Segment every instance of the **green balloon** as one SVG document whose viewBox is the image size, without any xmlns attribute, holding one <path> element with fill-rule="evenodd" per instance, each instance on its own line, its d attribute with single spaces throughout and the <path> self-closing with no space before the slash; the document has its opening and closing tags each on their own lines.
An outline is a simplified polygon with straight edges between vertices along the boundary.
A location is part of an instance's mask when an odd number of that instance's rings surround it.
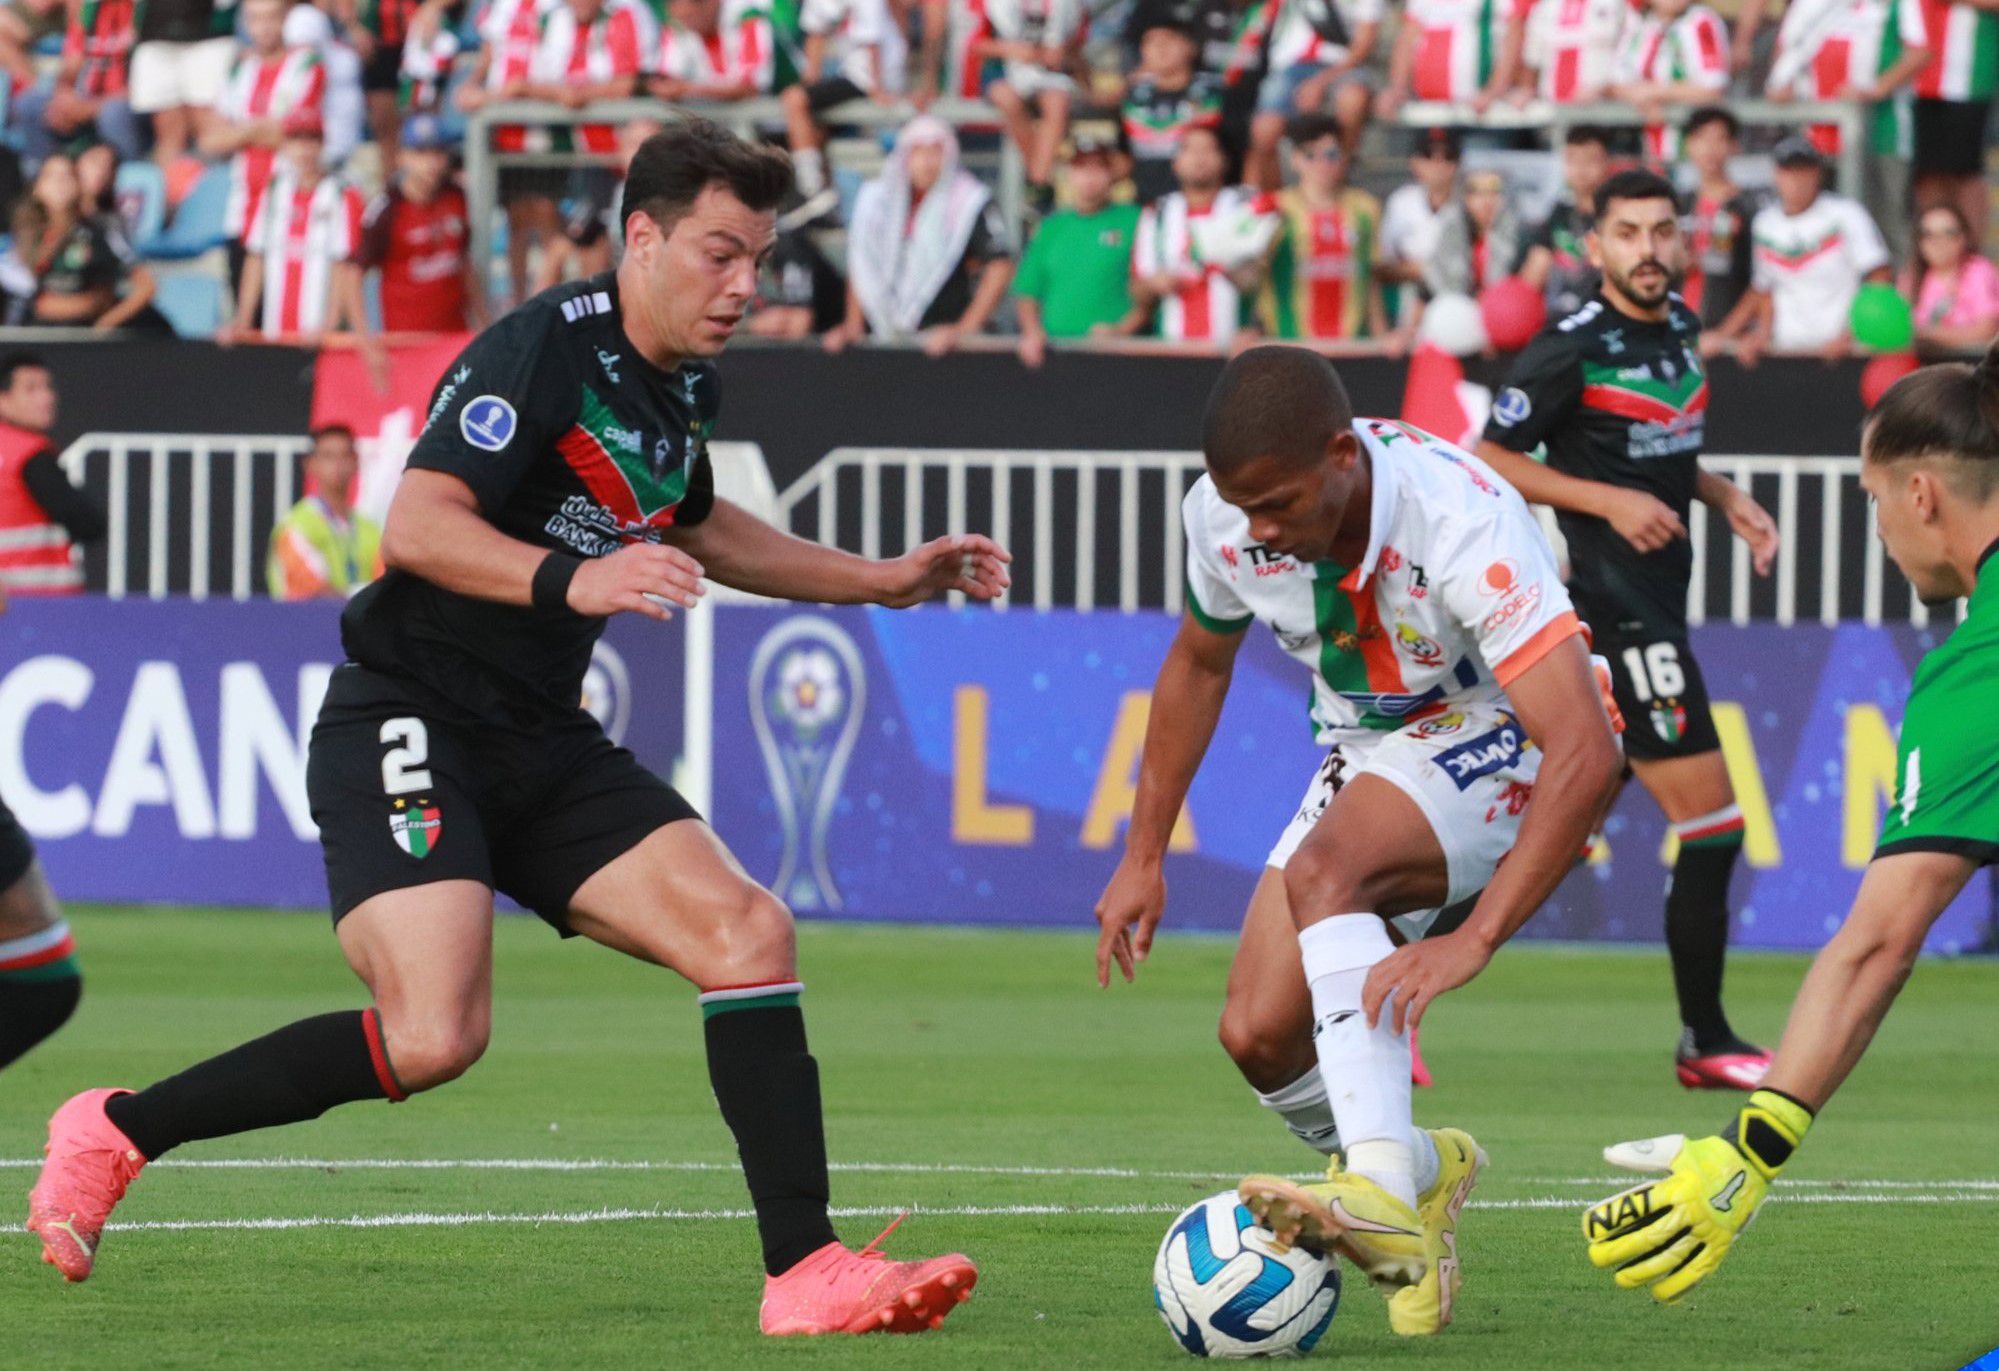
<svg viewBox="0 0 1999 1371">
<path fill-rule="evenodd" d="M 1851 329 L 1856 341 L 1874 352 L 1899 352 L 1911 346 L 1914 334 L 1913 314 L 1909 304 L 1892 285 L 1885 282 L 1873 282 L 1862 286 L 1855 298 L 1850 315 Z"/>
</svg>

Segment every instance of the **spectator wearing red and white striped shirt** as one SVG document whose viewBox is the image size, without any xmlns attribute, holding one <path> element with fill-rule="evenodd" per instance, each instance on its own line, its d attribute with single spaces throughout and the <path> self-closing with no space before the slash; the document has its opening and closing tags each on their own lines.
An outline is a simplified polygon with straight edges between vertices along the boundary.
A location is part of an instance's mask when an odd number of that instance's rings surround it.
<svg viewBox="0 0 1999 1371">
<path fill-rule="evenodd" d="M 1378 112 L 1383 119 L 1393 119 L 1407 100 L 1440 101 L 1469 104 L 1482 113 L 1512 85 L 1512 72 L 1505 61 L 1508 23 L 1524 14 L 1528 0 L 1408 0 L 1391 55 L 1388 80 L 1378 100 Z"/>
<path fill-rule="evenodd" d="M 1189 130 L 1173 162 L 1181 189 L 1161 198 L 1140 215 L 1132 261 L 1134 309 L 1118 331 L 1135 333 L 1156 310 L 1157 334 L 1167 340 L 1226 346 L 1240 333 L 1256 331 L 1248 315 L 1248 301 L 1261 283 L 1266 254 L 1280 227 L 1273 196 L 1226 184 L 1227 156 L 1218 130 L 1203 126 Z"/>
<path fill-rule="evenodd" d="M 641 79 L 656 66 L 659 40 L 650 12 L 635 0 L 569 0 L 548 14 L 533 61 L 529 89 L 530 97 L 558 102 L 572 109 L 582 109 L 596 102 L 629 98 L 638 93 Z M 576 146 L 594 152 L 609 153 L 617 150 L 616 128 L 611 125 L 581 125 L 575 129 Z"/>
<path fill-rule="evenodd" d="M 768 92 L 774 82 L 775 64 L 774 36 L 768 12 L 737 0 L 668 0 L 669 23 L 664 29 L 655 74 L 648 83 L 651 94 L 665 101 L 733 102 Z"/>
<path fill-rule="evenodd" d="M 1896 91 L 1930 63 L 1930 37 L 1921 0 L 1813 0 L 1788 7 L 1779 29 L 1767 87 L 1771 99 L 1864 100 L 1876 103 L 1869 149 L 1878 155 L 1907 157 L 1911 136 L 1906 102 L 1893 100 Z M 1831 157 L 1840 151 L 1840 126 L 1820 123 L 1806 130 L 1815 147 Z"/>
<path fill-rule="evenodd" d="M 285 121 L 294 113 L 322 114 L 325 91 L 325 72 L 317 52 L 307 47 L 286 48 L 282 37 L 287 0 L 243 0 L 243 24 L 246 41 L 214 106 L 217 116 L 204 131 L 200 143 L 205 156 L 230 156 L 231 189 L 225 221 L 227 235 L 238 242 L 246 238 L 277 160 Z"/>
<path fill-rule="evenodd" d="M 144 155 L 145 128 L 131 109 L 128 90 L 129 57 L 136 35 L 135 0 L 84 0 L 70 7 L 60 64 L 52 86 L 39 86 L 17 93 L 10 121 L 21 131 L 23 159 L 35 165 L 63 145 L 93 134 L 116 149 L 121 159 L 134 160 Z"/>
<path fill-rule="evenodd" d="M 528 98 L 545 19 L 563 4 L 563 0 L 484 0 L 474 22 L 479 41 L 471 73 L 457 86 L 456 103 L 468 113 L 491 103 Z M 545 250 L 560 236 L 560 220 L 556 198 L 566 181 L 561 170 L 509 170 L 499 178 L 499 197 L 508 215 L 508 266 L 513 298 L 518 300 L 528 292 L 530 253 L 538 242 Z M 489 132 L 496 151 L 525 151 L 529 130 L 517 125 L 493 126 Z"/>
<path fill-rule="evenodd" d="M 1644 135 L 1646 156 L 1658 165 L 1678 158 L 1679 130 L 1662 122 L 1661 107 L 1669 103 L 1704 104 L 1725 93 L 1729 82 L 1731 51 L 1726 23 L 1713 10 L 1692 0 L 1648 0 L 1647 13 L 1625 33 L 1611 95 L 1634 104 L 1647 119 Z"/>
<path fill-rule="evenodd" d="M 282 127 L 282 163 L 262 198 L 248 234 L 235 321 L 218 339 L 225 342 L 251 335 L 292 338 L 313 346 L 323 333 L 358 324 L 362 316 L 359 270 L 355 262 L 361 242 L 365 205 L 361 192 L 328 175 L 323 167 L 324 127 L 317 111 L 301 110 L 288 115 Z"/>
<path fill-rule="evenodd" d="M 1531 0 L 1531 7 L 1509 23 L 1508 50 L 1513 77 L 1512 102 L 1520 106 L 1536 98 L 1556 104 L 1587 103 L 1603 99 L 1616 74 L 1615 63 L 1627 32 L 1638 20 L 1644 0 Z"/>
</svg>

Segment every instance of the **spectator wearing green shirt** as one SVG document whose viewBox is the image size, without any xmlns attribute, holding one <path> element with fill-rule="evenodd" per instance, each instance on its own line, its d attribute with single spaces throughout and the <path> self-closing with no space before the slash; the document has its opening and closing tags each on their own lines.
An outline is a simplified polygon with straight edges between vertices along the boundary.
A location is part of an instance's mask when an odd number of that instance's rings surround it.
<svg viewBox="0 0 1999 1371">
<path fill-rule="evenodd" d="M 1122 173 L 1122 154 L 1113 140 L 1095 132 L 1079 132 L 1072 140 L 1067 159 L 1067 183 L 1073 205 L 1045 219 L 1026 250 L 1013 287 L 1020 326 L 1019 355 L 1026 367 L 1039 368 L 1045 360 L 1048 340 L 1112 332 L 1130 310 L 1130 270 L 1139 210 L 1136 205 L 1111 205 L 1109 194 Z"/>
</svg>

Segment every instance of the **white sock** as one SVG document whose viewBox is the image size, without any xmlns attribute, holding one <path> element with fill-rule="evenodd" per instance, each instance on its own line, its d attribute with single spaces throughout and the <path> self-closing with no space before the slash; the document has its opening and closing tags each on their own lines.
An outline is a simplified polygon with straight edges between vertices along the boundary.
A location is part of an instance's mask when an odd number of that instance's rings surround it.
<svg viewBox="0 0 1999 1371">
<path fill-rule="evenodd" d="M 1295 1136 L 1323 1155 L 1331 1156 L 1343 1153 L 1328 1094 L 1320 1071 L 1316 1067 L 1273 1093 L 1256 1092 L 1259 1103 L 1278 1114 Z M 1436 1183 L 1442 1162 L 1434 1140 L 1426 1129 L 1411 1126 L 1410 1145 L 1413 1161 L 1413 1182 L 1418 1196 L 1427 1193 Z"/>
<path fill-rule="evenodd" d="M 1413 1207 L 1416 1201 L 1411 1091 L 1411 1049 L 1407 1033 L 1393 1033 L 1387 1012 L 1377 1026 L 1369 1028 L 1362 1006 L 1362 991 L 1368 971 L 1394 949 L 1383 921 L 1371 912 L 1330 917 L 1301 931 L 1299 937 L 1303 966 L 1313 999 L 1315 1047 L 1339 1134 L 1345 1145 L 1348 1169 L 1369 1179 Z"/>
<path fill-rule="evenodd" d="M 824 153 L 818 148 L 799 149 L 793 153 L 795 180 L 801 195 L 809 198 L 826 187 Z"/>
<path fill-rule="evenodd" d="M 1289 1130 L 1302 1141 L 1323 1155 L 1329 1157 L 1340 1152 L 1340 1140 L 1323 1078 L 1316 1065 L 1293 1082 L 1274 1092 L 1256 1094 L 1260 1103 L 1280 1116 Z"/>
</svg>

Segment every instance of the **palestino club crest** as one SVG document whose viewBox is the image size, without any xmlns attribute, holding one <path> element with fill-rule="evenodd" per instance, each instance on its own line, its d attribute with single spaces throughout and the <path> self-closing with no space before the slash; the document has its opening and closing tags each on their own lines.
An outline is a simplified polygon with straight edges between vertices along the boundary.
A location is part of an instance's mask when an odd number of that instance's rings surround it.
<svg viewBox="0 0 1999 1371">
<path fill-rule="evenodd" d="M 783 834 L 782 856 L 772 888 L 797 910 L 841 909 L 844 903 L 832 875 L 827 850 L 828 830 L 865 713 L 866 679 L 861 652 L 850 635 L 834 621 L 821 615 L 797 615 L 780 622 L 756 647 L 749 670 L 749 703 L 753 727 L 762 751 Z"/>
<path fill-rule="evenodd" d="M 410 801 L 398 797 L 394 802 L 394 810 L 389 819 L 391 834 L 398 846 L 407 854 L 418 859 L 426 858 L 436 847 L 441 838 L 442 824 L 441 811 L 428 797 Z"/>
<path fill-rule="evenodd" d="M 1683 705 L 1677 699 L 1655 703 L 1650 710 L 1651 719 L 1656 733 L 1667 744 L 1676 744 L 1681 740 L 1686 730 L 1687 716 Z"/>
</svg>

